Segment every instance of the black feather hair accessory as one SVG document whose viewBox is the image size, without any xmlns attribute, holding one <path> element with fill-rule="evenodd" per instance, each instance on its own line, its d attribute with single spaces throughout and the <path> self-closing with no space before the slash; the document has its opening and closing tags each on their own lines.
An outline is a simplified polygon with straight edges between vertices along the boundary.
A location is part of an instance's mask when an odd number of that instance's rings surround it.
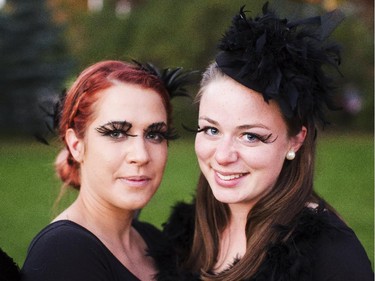
<svg viewBox="0 0 375 281">
<path fill-rule="evenodd" d="M 288 118 L 298 118 L 303 122 L 311 118 L 324 125 L 328 123 L 324 113 L 325 107 L 332 109 L 337 109 L 334 104 L 332 94 L 334 89 L 333 80 L 328 76 L 323 67 L 330 66 L 337 70 L 340 63 L 340 49 L 337 44 L 325 42 L 327 38 L 336 27 L 344 18 L 343 14 L 337 9 L 322 16 L 313 17 L 292 22 L 278 18 L 276 14 L 268 9 L 268 1 L 263 7 L 263 15 L 255 18 L 247 18 L 243 6 L 233 19 L 231 25 L 219 43 L 218 47 L 220 51 L 216 57 L 216 62 L 220 69 L 227 75 L 245 86 L 263 94 L 265 101 L 273 99 L 278 102 L 284 115 Z"/>
<path fill-rule="evenodd" d="M 150 63 L 141 63 L 135 60 L 132 60 L 139 68 L 149 73 L 158 77 L 163 82 L 166 89 L 171 99 L 175 97 L 180 96 L 191 98 L 191 97 L 185 87 L 186 86 L 194 83 L 197 77 L 198 71 L 189 71 L 191 72 L 184 71 L 182 67 L 160 69 L 154 65 Z"/>
</svg>

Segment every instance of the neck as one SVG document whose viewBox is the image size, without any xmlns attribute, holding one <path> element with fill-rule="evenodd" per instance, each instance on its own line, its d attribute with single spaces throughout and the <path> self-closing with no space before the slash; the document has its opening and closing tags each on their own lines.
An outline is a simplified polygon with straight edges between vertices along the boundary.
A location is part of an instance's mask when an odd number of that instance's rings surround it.
<svg viewBox="0 0 375 281">
<path fill-rule="evenodd" d="M 218 259 L 213 271 L 220 272 L 228 268 L 237 258 L 241 258 L 245 253 L 247 244 L 246 233 L 246 229 L 247 217 L 248 211 L 243 208 L 238 208 L 238 206 L 230 206 L 231 214 L 231 218 L 229 223 L 221 235 L 220 240 L 220 249 Z"/>
<path fill-rule="evenodd" d="M 134 213 L 134 211 L 121 210 L 117 208 L 106 206 L 99 203 L 99 202 L 85 196 L 80 192 L 75 202 L 56 218 L 55 221 L 57 220 L 68 219 L 84 227 L 96 235 L 100 240 L 104 241 L 121 242 L 127 244 L 126 241 L 129 241 L 129 234 Z"/>
<path fill-rule="evenodd" d="M 231 218 L 230 223 L 230 225 L 234 225 L 238 227 L 243 227 L 241 228 L 245 229 L 247 223 L 247 219 L 251 209 L 251 207 L 246 205 L 240 204 L 229 204 L 230 214 Z"/>
</svg>

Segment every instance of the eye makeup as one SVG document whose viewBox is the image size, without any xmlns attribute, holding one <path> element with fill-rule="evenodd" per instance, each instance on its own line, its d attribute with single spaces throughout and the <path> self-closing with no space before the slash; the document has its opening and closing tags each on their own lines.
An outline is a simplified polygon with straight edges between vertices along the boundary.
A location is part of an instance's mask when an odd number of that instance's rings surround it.
<svg viewBox="0 0 375 281">
<path fill-rule="evenodd" d="M 97 128 L 95 130 L 103 136 L 109 136 L 124 135 L 134 137 L 137 135 L 132 135 L 127 132 L 132 128 L 132 124 L 126 121 L 111 121 Z"/>
<path fill-rule="evenodd" d="M 153 137 L 157 137 L 160 139 L 171 140 L 176 138 L 177 136 L 172 128 L 170 130 L 165 122 L 156 122 L 147 127 L 144 131 L 144 134 L 148 139 L 151 135 Z"/>
</svg>

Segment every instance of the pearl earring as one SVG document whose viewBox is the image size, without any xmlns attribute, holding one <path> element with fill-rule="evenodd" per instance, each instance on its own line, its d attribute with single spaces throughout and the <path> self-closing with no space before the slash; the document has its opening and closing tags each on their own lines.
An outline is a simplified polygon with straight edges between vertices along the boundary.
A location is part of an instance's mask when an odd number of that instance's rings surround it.
<svg viewBox="0 0 375 281">
<path fill-rule="evenodd" d="M 289 160 L 293 160 L 295 157 L 295 152 L 291 150 L 291 151 L 288 152 L 286 156 L 286 159 Z"/>
</svg>

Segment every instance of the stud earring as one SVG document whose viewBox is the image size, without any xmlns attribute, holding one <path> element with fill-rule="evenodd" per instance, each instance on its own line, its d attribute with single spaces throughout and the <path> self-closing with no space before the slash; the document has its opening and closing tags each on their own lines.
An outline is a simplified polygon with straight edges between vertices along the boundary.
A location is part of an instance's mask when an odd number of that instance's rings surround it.
<svg viewBox="0 0 375 281">
<path fill-rule="evenodd" d="M 295 152 L 291 150 L 291 151 L 288 152 L 286 156 L 286 159 L 289 160 L 293 160 L 295 157 Z"/>
</svg>

